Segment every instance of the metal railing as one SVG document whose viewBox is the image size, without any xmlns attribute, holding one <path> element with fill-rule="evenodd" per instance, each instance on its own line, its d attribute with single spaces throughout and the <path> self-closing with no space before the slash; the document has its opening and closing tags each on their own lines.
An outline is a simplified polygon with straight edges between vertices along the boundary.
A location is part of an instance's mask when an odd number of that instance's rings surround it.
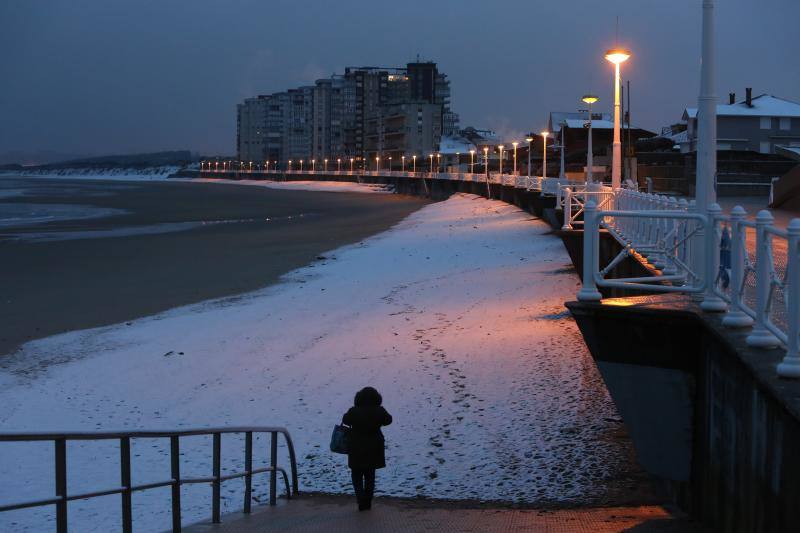
<svg viewBox="0 0 800 533">
<path fill-rule="evenodd" d="M 221 482 L 244 477 L 245 485 L 243 513 L 251 513 L 252 475 L 269 472 L 269 504 L 275 506 L 277 497 L 277 474 L 282 473 L 287 499 L 298 494 L 298 483 L 295 452 L 290 434 L 284 427 L 233 427 L 170 431 L 73 432 L 69 433 L 0 433 L 0 442 L 21 442 L 50 441 L 54 442 L 55 462 L 55 496 L 0 505 L 0 512 L 55 505 L 57 533 L 67 533 L 68 502 L 118 494 L 121 498 L 121 516 L 123 533 L 132 532 L 132 493 L 164 487 L 171 487 L 171 512 L 173 532 L 181 532 L 181 486 L 191 484 L 210 483 L 212 487 L 212 522 L 219 523 L 221 519 Z M 67 489 L 67 442 L 72 441 L 91 441 L 96 440 L 119 440 L 120 464 L 120 486 L 69 495 Z M 131 439 L 169 438 L 170 444 L 170 479 L 134 485 L 131 476 Z M 182 477 L 180 465 L 180 438 L 185 436 L 212 436 L 212 475 L 207 477 Z M 221 443 L 223 434 L 243 434 L 245 439 L 244 471 L 221 475 Z M 253 468 L 253 434 L 270 434 L 269 466 Z M 291 474 L 291 488 L 286 470 L 277 464 L 278 446 L 278 434 L 283 434 L 289 455 Z"/>
<path fill-rule="evenodd" d="M 564 187 L 561 194 L 562 198 L 562 206 L 564 217 L 562 230 L 572 230 L 577 225 L 583 225 L 583 217 L 586 201 L 593 200 L 598 210 L 613 209 L 615 197 L 614 191 L 609 187 L 598 184 L 594 186 L 580 185 L 574 187 Z"/>
<path fill-rule="evenodd" d="M 584 239 L 583 285 L 578 295 L 578 300 L 595 301 L 602 299 L 597 287 L 619 288 L 655 292 L 681 292 L 693 294 L 705 312 L 725 312 L 722 322 L 724 326 L 734 328 L 753 327 L 745 341 L 749 346 L 761 348 L 783 347 L 787 352 L 776 370 L 781 377 L 800 378 L 800 219 L 794 218 L 786 229 L 776 227 L 771 212 L 762 209 L 753 220 L 748 220 L 746 211 L 739 205 L 726 215 L 717 204 L 710 205 L 706 214 L 697 213 L 694 202 L 637 191 L 620 189 L 613 192 L 613 209 L 607 208 L 611 203 L 574 192 L 565 187 L 565 228 L 575 223 L 572 208 L 582 206 L 575 198 L 583 195 Z M 628 256 L 655 271 L 655 276 L 607 279 L 607 275 Z M 600 229 L 606 229 L 622 247 L 622 251 L 603 267 L 599 263 Z"/>
</svg>

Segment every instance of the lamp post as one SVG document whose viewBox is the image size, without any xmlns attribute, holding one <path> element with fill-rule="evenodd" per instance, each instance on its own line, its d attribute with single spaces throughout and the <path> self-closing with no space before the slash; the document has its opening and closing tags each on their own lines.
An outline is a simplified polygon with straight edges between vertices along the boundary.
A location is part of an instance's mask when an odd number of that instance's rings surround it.
<svg viewBox="0 0 800 533">
<path fill-rule="evenodd" d="M 324 172 L 326 172 L 327 174 L 328 168 L 328 158 L 324 159 Z"/>
<path fill-rule="evenodd" d="M 477 150 L 472 149 L 469 151 L 470 155 L 470 173 L 474 175 L 474 158 L 476 151 Z"/>
<path fill-rule="evenodd" d="M 439 153 L 436 154 L 437 162 L 436 169 L 437 175 L 440 171 L 441 173 L 441 154 Z"/>
<path fill-rule="evenodd" d="M 352 174 L 353 172 L 354 158 L 350 158 L 350 173 Z"/>
<path fill-rule="evenodd" d="M 560 143 L 559 147 L 560 155 L 560 163 L 559 178 L 563 180 L 566 178 L 565 169 L 565 147 L 566 147 L 564 135 L 565 135 L 565 131 L 566 121 L 563 121 L 560 127 L 559 137 Z"/>
<path fill-rule="evenodd" d="M 519 143 L 515 141 L 513 143 L 512 141 L 513 151 L 513 173 L 515 177 L 517 173 L 517 148 Z"/>
<path fill-rule="evenodd" d="M 304 160 L 302 159 L 300 160 L 299 161 L 300 166 L 300 170 L 301 174 L 303 172 L 303 168 Z"/>
<path fill-rule="evenodd" d="M 389 172 L 392 172 L 392 156 L 389 156 L 388 159 L 388 166 Z"/>
<path fill-rule="evenodd" d="M 252 161 L 249 161 L 249 173 L 252 173 L 252 169 L 253 163 Z"/>
<path fill-rule="evenodd" d="M 380 169 L 380 157 L 378 156 L 376 156 L 376 171 L 379 171 Z"/>
<path fill-rule="evenodd" d="M 484 146 L 483 150 L 484 154 L 485 172 L 488 180 L 489 172 L 489 160 L 488 156 L 489 148 Z"/>
<path fill-rule="evenodd" d="M 430 173 L 433 174 L 433 162 L 434 154 L 431 153 L 429 156 L 430 158 Z"/>
<path fill-rule="evenodd" d="M 527 184 L 526 189 L 530 191 L 531 177 L 531 161 L 532 143 L 534 138 L 530 136 L 525 139 L 528 144 L 528 150 L 527 173 Z"/>
<path fill-rule="evenodd" d="M 499 173 L 502 180 L 503 168 L 503 155 L 504 145 L 500 145 L 498 146 L 499 152 Z"/>
<path fill-rule="evenodd" d="M 292 170 L 292 160 L 288 160 L 288 169 L 287 169 L 290 173 Z"/>
<path fill-rule="evenodd" d="M 630 53 L 625 49 L 614 49 L 608 50 L 605 57 L 608 61 L 615 65 L 614 120 L 614 130 L 612 160 L 612 189 L 618 189 L 621 185 L 621 146 L 620 123 L 621 119 L 620 115 L 621 111 L 620 92 L 621 88 L 620 65 L 630 58 Z"/>
<path fill-rule="evenodd" d="M 541 133 L 543 140 L 543 157 L 542 178 L 543 180 L 547 178 L 547 151 L 546 153 L 547 145 L 547 138 L 550 132 L 546 131 L 542 131 Z"/>
<path fill-rule="evenodd" d="M 405 173 L 405 159 L 406 159 L 405 155 L 402 155 L 401 158 L 401 172 L 404 173 Z"/>
<path fill-rule="evenodd" d="M 313 158 L 311 162 L 312 164 L 312 172 L 315 172 L 315 164 L 316 160 L 314 159 Z"/>
<path fill-rule="evenodd" d="M 716 194 L 715 185 L 717 169 L 716 153 L 717 147 L 717 121 L 715 88 L 714 11 L 714 0 L 704 0 L 702 4 L 703 12 L 702 18 L 701 75 L 697 119 L 696 197 L 696 204 L 699 212 L 704 213 L 708 210 L 709 205 L 716 202 Z"/>
<path fill-rule="evenodd" d="M 600 99 L 594 95 L 588 94 L 583 96 L 582 101 L 588 105 L 588 131 L 587 154 L 587 162 L 586 183 L 590 185 L 593 181 L 593 155 L 592 132 L 592 105 Z"/>
<path fill-rule="evenodd" d="M 413 172 L 416 173 L 416 162 L 417 156 L 415 155 L 412 156 L 413 164 Z"/>
<path fill-rule="evenodd" d="M 337 158 L 337 172 L 341 172 L 341 162 L 342 162 L 341 158 Z"/>
</svg>

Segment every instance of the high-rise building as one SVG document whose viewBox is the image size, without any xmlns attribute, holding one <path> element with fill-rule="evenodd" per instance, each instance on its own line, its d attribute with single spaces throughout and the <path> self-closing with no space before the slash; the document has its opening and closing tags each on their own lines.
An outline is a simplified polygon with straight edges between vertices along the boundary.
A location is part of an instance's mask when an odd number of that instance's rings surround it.
<svg viewBox="0 0 800 533">
<path fill-rule="evenodd" d="M 436 63 L 417 60 L 401 68 L 371 67 L 348 67 L 343 74 L 316 81 L 315 85 L 247 99 L 238 106 L 237 145 L 240 160 L 260 160 L 267 159 L 285 164 L 288 160 L 352 158 L 359 160 L 375 157 L 385 151 L 400 154 L 436 150 L 441 137 L 458 131 L 458 115 L 450 109 L 450 83 L 445 74 L 438 71 Z M 403 127 L 402 136 L 397 129 Z"/>
</svg>

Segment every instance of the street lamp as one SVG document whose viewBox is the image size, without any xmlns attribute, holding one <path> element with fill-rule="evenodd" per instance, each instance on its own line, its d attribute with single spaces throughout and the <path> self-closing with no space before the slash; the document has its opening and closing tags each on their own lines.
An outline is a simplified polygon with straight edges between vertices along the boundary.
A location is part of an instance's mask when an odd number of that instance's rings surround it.
<svg viewBox="0 0 800 533">
<path fill-rule="evenodd" d="M 376 171 L 379 171 L 380 169 L 379 164 L 380 166 L 380 157 L 378 156 L 376 156 Z"/>
<path fill-rule="evenodd" d="M 324 159 L 324 172 L 326 172 L 327 174 L 328 168 L 328 158 Z"/>
<path fill-rule="evenodd" d="M 513 155 L 513 173 L 516 177 L 517 171 L 517 148 L 519 143 L 515 141 L 512 144 L 514 150 Z"/>
<path fill-rule="evenodd" d="M 503 168 L 503 155 L 504 145 L 500 145 L 498 146 L 499 152 L 499 173 L 502 180 Z"/>
<path fill-rule="evenodd" d="M 528 151 L 527 174 L 527 189 L 530 190 L 531 178 L 531 163 L 532 143 L 534 138 L 530 136 L 525 139 L 528 144 Z"/>
<path fill-rule="evenodd" d="M 313 158 L 311 162 L 312 164 L 312 172 L 315 172 L 315 164 L 316 160 L 314 159 Z"/>
<path fill-rule="evenodd" d="M 292 172 L 292 160 L 288 160 L 288 171 Z"/>
<path fill-rule="evenodd" d="M 353 171 L 354 158 L 350 158 L 350 172 L 352 175 Z"/>
<path fill-rule="evenodd" d="M 474 158 L 476 151 L 477 150 L 472 149 L 469 151 L 470 155 L 470 173 L 474 175 Z"/>
<path fill-rule="evenodd" d="M 405 173 L 405 157 L 403 154 L 401 157 L 401 172 Z"/>
<path fill-rule="evenodd" d="M 413 163 L 413 172 L 416 173 L 416 163 L 417 155 L 413 155 L 412 157 Z"/>
<path fill-rule="evenodd" d="M 488 155 L 489 149 L 486 145 L 483 149 L 484 155 L 485 169 L 485 173 L 488 179 L 489 173 L 489 160 Z"/>
<path fill-rule="evenodd" d="M 389 156 L 388 159 L 388 167 L 390 173 L 392 170 L 392 156 Z"/>
<path fill-rule="evenodd" d="M 337 158 L 337 172 L 341 172 L 341 158 Z"/>
<path fill-rule="evenodd" d="M 618 189 L 621 185 L 621 150 L 620 119 L 621 107 L 620 96 L 621 88 L 620 65 L 630 58 L 630 54 L 627 50 L 621 49 L 612 49 L 607 51 L 605 58 L 610 62 L 615 65 L 615 86 L 614 109 L 614 130 L 612 160 L 612 189 Z"/>
<path fill-rule="evenodd" d="M 593 181 L 593 154 L 592 131 L 592 105 L 600 99 L 594 95 L 588 94 L 583 96 L 582 101 L 588 105 L 588 131 L 587 162 L 586 183 L 590 185 Z"/>
<path fill-rule="evenodd" d="M 432 175 L 433 171 L 433 162 L 434 154 L 431 153 L 429 156 L 430 158 L 430 172 Z"/>
<path fill-rule="evenodd" d="M 441 155 L 442 154 L 438 153 L 436 155 L 437 160 L 436 171 L 437 173 L 441 172 Z"/>
<path fill-rule="evenodd" d="M 547 176 L 547 151 L 546 153 L 547 145 L 547 138 L 550 132 L 546 131 L 542 131 L 541 133 L 543 140 L 543 162 L 542 175 L 543 181 Z"/>
</svg>

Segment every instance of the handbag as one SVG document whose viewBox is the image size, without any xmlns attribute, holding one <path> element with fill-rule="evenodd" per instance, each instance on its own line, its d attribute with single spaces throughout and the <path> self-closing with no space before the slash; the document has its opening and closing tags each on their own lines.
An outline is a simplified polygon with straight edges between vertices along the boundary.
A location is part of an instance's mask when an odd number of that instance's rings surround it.
<svg viewBox="0 0 800 533">
<path fill-rule="evenodd" d="M 335 453 L 347 454 L 349 450 L 349 444 L 350 428 L 346 426 L 337 424 L 334 427 L 331 437 L 330 446 L 330 450 Z"/>
</svg>

